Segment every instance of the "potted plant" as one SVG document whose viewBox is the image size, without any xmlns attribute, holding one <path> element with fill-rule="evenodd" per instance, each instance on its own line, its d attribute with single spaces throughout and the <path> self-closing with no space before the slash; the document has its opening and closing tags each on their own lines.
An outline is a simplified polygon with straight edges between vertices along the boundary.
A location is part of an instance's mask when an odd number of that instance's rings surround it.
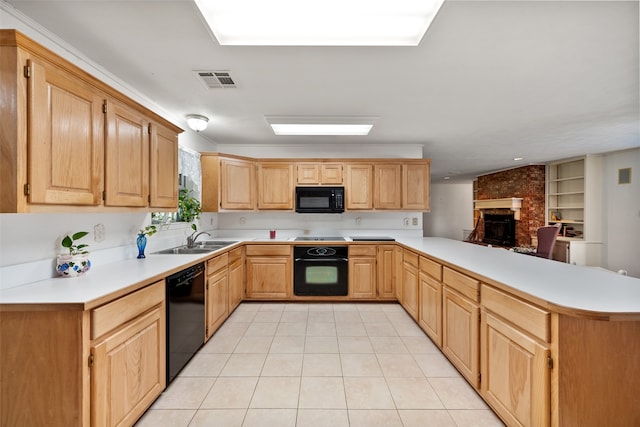
<svg viewBox="0 0 640 427">
<path fill-rule="evenodd" d="M 61 246 L 69 252 L 58 255 L 56 269 L 57 273 L 63 277 L 74 277 L 83 275 L 90 269 L 91 265 L 89 258 L 89 252 L 85 249 L 89 246 L 86 244 L 80 244 L 76 242 L 86 236 L 89 232 L 83 231 L 67 235 L 61 240 Z"/>
<path fill-rule="evenodd" d="M 144 251 L 146 246 L 147 240 L 147 236 L 151 236 L 157 232 L 157 229 L 155 225 L 149 225 L 144 228 L 139 230 L 136 241 L 138 250 L 138 254 L 137 258 L 139 259 L 146 258 Z"/>
<path fill-rule="evenodd" d="M 178 204 L 178 211 L 179 221 L 190 222 L 200 217 L 201 209 L 201 205 L 198 199 L 192 196 L 190 196 L 191 190 L 190 190 L 184 188 L 180 190 Z"/>
</svg>

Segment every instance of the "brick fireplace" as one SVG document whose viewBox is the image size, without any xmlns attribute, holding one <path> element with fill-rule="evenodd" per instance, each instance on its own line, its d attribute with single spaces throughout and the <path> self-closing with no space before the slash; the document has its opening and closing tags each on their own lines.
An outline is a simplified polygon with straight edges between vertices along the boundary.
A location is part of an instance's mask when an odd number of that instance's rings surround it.
<svg viewBox="0 0 640 427">
<path fill-rule="evenodd" d="M 481 176 L 477 178 L 476 200 L 486 200 L 508 198 L 522 198 L 520 213 L 520 219 L 516 221 L 516 246 L 526 246 L 531 245 L 531 236 L 535 236 L 536 230 L 541 226 L 545 225 L 545 165 L 531 165 Z M 514 214 L 509 208 L 493 208 L 491 209 L 483 209 L 483 214 Z M 478 231 L 480 240 L 484 239 L 484 230 L 481 226 Z M 480 212 L 476 211 L 474 214 L 477 218 Z"/>
</svg>

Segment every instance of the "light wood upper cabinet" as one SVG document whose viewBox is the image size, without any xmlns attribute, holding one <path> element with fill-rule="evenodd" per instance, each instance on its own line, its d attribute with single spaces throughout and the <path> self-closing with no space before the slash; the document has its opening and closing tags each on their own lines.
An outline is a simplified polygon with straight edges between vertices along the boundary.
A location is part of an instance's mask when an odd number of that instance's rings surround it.
<svg viewBox="0 0 640 427">
<path fill-rule="evenodd" d="M 346 210 L 371 210 L 373 207 L 373 166 L 370 164 L 346 164 L 346 181 L 345 185 L 346 201 Z"/>
<path fill-rule="evenodd" d="M 106 101 L 105 164 L 105 204 L 109 206 L 121 206 L 142 207 L 147 206 L 149 191 L 149 125 L 145 116 L 138 112 L 129 108 L 118 102 Z"/>
<path fill-rule="evenodd" d="M 67 211 L 82 212 L 83 207 L 91 208 L 91 212 L 99 211 L 95 207 L 115 206 L 137 208 L 148 207 L 177 208 L 177 177 L 169 163 L 177 158 L 177 134 L 182 130 L 59 56 L 14 30 L 0 30 L 0 80 L 4 100 L 11 100 L 11 106 L 4 111 L 0 131 L 3 135 L 2 148 L 2 197 L 0 203 L 0 212 L 34 212 Z M 164 174 L 150 177 L 150 140 L 158 150 L 151 159 L 153 169 L 156 165 Z M 154 135 L 154 127 L 148 127 L 153 122 L 165 129 Z M 164 138 L 174 141 L 173 145 L 164 143 Z"/>
<path fill-rule="evenodd" d="M 167 128 L 156 123 L 151 123 L 150 146 L 150 201 L 149 206 L 156 208 L 176 208 L 178 200 L 178 138 L 175 132 Z"/>
<path fill-rule="evenodd" d="M 293 210 L 294 206 L 294 165 L 290 163 L 277 163 L 263 162 L 258 164 L 257 170 L 258 176 L 258 209 L 269 210 Z"/>
<path fill-rule="evenodd" d="M 237 159 L 230 159 L 222 158 L 220 161 L 220 208 L 228 210 L 254 210 L 256 206 L 255 197 L 255 165 L 253 161 Z"/>
<path fill-rule="evenodd" d="M 404 164 L 402 167 L 402 208 L 407 210 L 430 211 L 430 161 L 413 164 Z"/>
<path fill-rule="evenodd" d="M 373 205 L 375 209 L 383 209 L 400 210 L 402 207 L 402 164 L 376 164 L 374 167 L 374 203 Z"/>
<path fill-rule="evenodd" d="M 34 118 L 28 121 L 29 170 L 29 203 L 40 204 L 96 205 L 101 203 L 104 140 L 103 131 L 102 99 L 95 91 L 84 84 L 73 79 L 65 72 L 43 61 L 33 59 L 26 61 L 31 71 L 31 76 L 28 81 L 28 118 Z"/>
<path fill-rule="evenodd" d="M 324 163 L 296 163 L 296 183 L 299 185 L 342 185 L 343 181 L 342 164 Z"/>
</svg>

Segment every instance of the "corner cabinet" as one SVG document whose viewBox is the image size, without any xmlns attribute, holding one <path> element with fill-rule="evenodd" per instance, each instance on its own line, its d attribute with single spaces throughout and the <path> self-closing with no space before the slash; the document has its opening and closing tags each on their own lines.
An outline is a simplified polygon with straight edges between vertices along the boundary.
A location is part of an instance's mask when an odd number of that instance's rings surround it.
<svg viewBox="0 0 640 427">
<path fill-rule="evenodd" d="M 233 156 L 221 156 L 216 153 L 201 153 L 202 182 L 203 186 L 202 199 L 202 212 L 237 211 L 254 211 L 256 207 L 256 165 L 252 159 Z"/>
<path fill-rule="evenodd" d="M 73 210 L 96 206 L 106 211 L 111 207 L 147 208 L 152 207 L 177 208 L 177 173 L 168 174 L 177 169 L 177 136 L 182 130 L 40 45 L 14 30 L 0 30 L 0 53 L 2 57 L 0 80 L 3 90 L 3 100 L 11 100 L 12 106 L 3 109 L 2 133 L 4 138 L 2 146 L 3 172 L 0 212 L 43 212 Z M 172 144 L 159 146 L 155 137 L 171 140 Z M 150 143 L 162 151 L 158 156 L 150 152 Z M 164 129 L 160 133 L 154 133 L 156 124 Z M 160 167 L 164 176 L 154 174 Z"/>
</svg>

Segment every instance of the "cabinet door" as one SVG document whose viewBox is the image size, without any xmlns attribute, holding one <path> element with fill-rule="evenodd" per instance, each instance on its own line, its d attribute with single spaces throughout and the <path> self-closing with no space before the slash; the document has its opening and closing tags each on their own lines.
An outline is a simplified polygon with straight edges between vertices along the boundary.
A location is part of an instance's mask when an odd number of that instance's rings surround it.
<svg viewBox="0 0 640 427">
<path fill-rule="evenodd" d="M 320 183 L 324 185 L 342 185 L 343 181 L 342 164 L 322 164 L 321 169 L 321 176 Z"/>
<path fill-rule="evenodd" d="M 403 266 L 402 304 L 406 311 L 416 320 L 418 319 L 418 268 L 404 261 Z"/>
<path fill-rule="evenodd" d="M 378 164 L 374 166 L 374 209 L 391 209 L 400 210 L 402 206 L 402 198 L 401 183 L 402 177 L 400 164 Z"/>
<path fill-rule="evenodd" d="M 228 273 L 229 281 L 229 314 L 239 305 L 243 298 L 244 284 L 244 264 L 241 259 L 240 259 L 230 264 Z"/>
<path fill-rule="evenodd" d="M 65 72 L 47 64 L 31 60 L 27 62 L 32 71 L 28 84 L 28 157 L 29 203 L 39 204 L 88 205 L 99 205 L 102 199 L 104 146 L 104 120 L 102 112 L 103 99 L 91 88 L 80 83 Z"/>
<path fill-rule="evenodd" d="M 378 291 L 378 299 L 395 299 L 395 283 L 396 281 L 394 249 L 394 245 L 379 245 L 378 248 L 377 259 Z"/>
<path fill-rule="evenodd" d="M 371 210 L 373 207 L 373 199 L 372 195 L 373 187 L 373 165 L 355 165 L 346 165 L 346 183 L 345 188 L 346 196 L 346 210 Z"/>
<path fill-rule="evenodd" d="M 376 278 L 377 274 L 376 267 L 376 257 L 350 257 L 348 262 L 349 272 L 349 294 L 350 298 L 376 298 Z"/>
<path fill-rule="evenodd" d="M 499 318 L 483 311 L 481 326 L 481 342 L 482 376 L 481 394 L 492 407 L 510 426 L 550 426 L 550 374 L 548 364 L 549 350 L 527 335 L 518 330 Z"/>
<path fill-rule="evenodd" d="M 320 183 L 320 164 L 316 163 L 298 163 L 296 166 L 296 180 L 297 184 L 302 185 L 316 185 Z"/>
<path fill-rule="evenodd" d="M 293 164 L 287 163 L 262 163 L 258 165 L 258 209 L 273 210 L 291 210 L 294 208 L 293 195 L 294 190 L 293 179 Z"/>
<path fill-rule="evenodd" d="M 165 387 L 166 378 L 165 361 L 165 305 L 159 305 L 135 319 L 122 328 L 109 335 L 92 348 L 93 362 L 91 381 L 91 425 L 100 426 L 133 425 L 136 421 L 160 394 Z"/>
<path fill-rule="evenodd" d="M 164 127 L 153 123 L 151 127 L 150 152 L 150 207 L 159 208 L 177 209 L 178 197 L 178 136 L 172 131 Z"/>
<path fill-rule="evenodd" d="M 206 338 L 208 339 L 226 319 L 228 314 L 228 276 L 227 267 L 214 274 L 207 277 L 206 296 Z"/>
<path fill-rule="evenodd" d="M 251 210 L 255 209 L 255 167 L 253 162 L 241 160 L 229 159 L 221 159 L 220 168 L 220 191 L 221 197 L 220 204 L 222 209 L 235 210 Z"/>
<path fill-rule="evenodd" d="M 443 290 L 443 317 L 442 350 L 449 359 L 475 388 L 479 387 L 479 309 L 478 305 L 445 286 Z"/>
<path fill-rule="evenodd" d="M 394 255 L 395 291 L 395 296 L 397 301 L 402 304 L 403 275 L 403 249 L 395 246 L 394 251 Z"/>
<path fill-rule="evenodd" d="M 442 284 L 436 280 L 421 271 L 419 275 L 420 281 L 419 295 L 420 299 L 419 316 L 419 324 L 428 336 L 440 347 L 442 347 Z"/>
<path fill-rule="evenodd" d="M 106 108 L 106 132 L 105 142 L 106 146 L 105 173 L 105 188 L 106 192 L 105 205 L 114 206 L 147 207 L 148 203 L 149 191 L 149 129 L 147 119 L 140 113 L 114 101 L 107 101 Z"/>
<path fill-rule="evenodd" d="M 251 256 L 246 259 L 247 289 L 247 298 L 268 299 L 274 298 L 278 299 L 289 298 L 292 292 L 292 277 L 293 273 L 291 257 L 255 257 Z"/>
<path fill-rule="evenodd" d="M 430 163 L 424 164 L 407 164 L 403 165 L 402 192 L 402 208 L 408 210 L 430 211 L 430 198 L 429 194 L 430 184 Z"/>
</svg>

